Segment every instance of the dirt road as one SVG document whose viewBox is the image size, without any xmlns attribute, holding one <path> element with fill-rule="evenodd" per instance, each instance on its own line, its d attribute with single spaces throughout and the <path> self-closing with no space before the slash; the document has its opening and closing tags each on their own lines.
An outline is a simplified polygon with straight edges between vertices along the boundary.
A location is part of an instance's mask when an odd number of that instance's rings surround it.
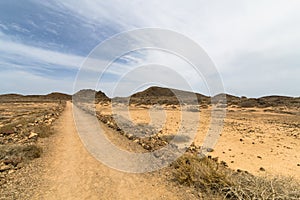
<svg viewBox="0 0 300 200">
<path fill-rule="evenodd" d="M 72 108 L 72 104 L 68 102 L 65 110 L 56 123 L 55 129 L 57 133 L 53 137 L 50 146 L 43 159 L 45 168 L 42 176 L 43 182 L 34 196 L 33 199 L 96 199 L 183 199 L 184 194 L 181 194 L 169 185 L 163 178 L 159 177 L 159 173 L 135 174 L 124 173 L 110 168 L 102 164 L 90 155 L 84 147 L 77 133 L 73 118 Z M 114 138 L 114 143 L 126 144 L 126 139 L 121 136 L 115 134 Z M 133 142 L 129 145 L 136 145 Z"/>
</svg>

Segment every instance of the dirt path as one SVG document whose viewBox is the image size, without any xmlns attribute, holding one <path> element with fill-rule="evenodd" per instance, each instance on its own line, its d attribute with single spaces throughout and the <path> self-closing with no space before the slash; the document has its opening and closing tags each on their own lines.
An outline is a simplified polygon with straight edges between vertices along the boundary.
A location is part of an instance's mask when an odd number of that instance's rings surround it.
<svg viewBox="0 0 300 200">
<path fill-rule="evenodd" d="M 58 121 L 55 128 L 57 132 L 53 137 L 48 151 L 44 157 L 43 161 L 45 166 L 42 174 L 43 184 L 40 186 L 33 199 L 122 199 L 182 199 L 182 195 L 178 196 L 174 188 L 171 188 L 163 179 L 158 176 L 158 173 L 138 174 L 132 174 L 120 172 L 109 168 L 102 164 L 91 156 L 84 147 L 77 133 L 73 118 L 72 108 L 72 104 L 68 102 L 65 110 Z M 124 145 L 125 140 L 119 136 L 115 135 L 114 142 L 119 142 Z"/>
</svg>

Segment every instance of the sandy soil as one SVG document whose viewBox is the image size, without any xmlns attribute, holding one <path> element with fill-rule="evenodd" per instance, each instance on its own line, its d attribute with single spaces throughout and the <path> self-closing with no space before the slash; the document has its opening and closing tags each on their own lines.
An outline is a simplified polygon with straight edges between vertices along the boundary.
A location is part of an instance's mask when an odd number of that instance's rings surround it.
<svg viewBox="0 0 300 200">
<path fill-rule="evenodd" d="M 231 168 L 245 170 L 257 175 L 263 175 L 267 174 L 277 175 L 292 176 L 300 180 L 300 126 L 299 128 L 300 116 L 298 110 L 288 111 L 280 113 L 273 112 L 274 108 L 265 109 L 257 108 L 242 109 L 234 107 L 227 108 L 227 115 L 225 119 L 222 133 L 211 155 L 219 158 L 219 161 L 225 161 Z M 189 131 L 194 127 L 199 127 L 194 141 L 196 145 L 201 146 L 204 138 L 210 126 L 211 115 L 211 109 L 201 109 L 201 112 L 192 112 L 187 109 L 181 109 L 177 106 L 165 106 L 164 108 L 145 105 L 139 106 L 130 106 L 129 111 L 115 107 L 114 113 L 126 117 L 136 123 L 149 124 L 154 126 L 161 130 L 161 134 L 170 135 L 176 134 L 182 122 L 182 112 L 188 119 L 188 123 L 184 123 L 184 130 Z M 111 106 L 107 104 L 103 105 L 98 104 L 97 110 L 104 114 L 111 114 Z M 200 116 L 200 123 L 196 120 Z"/>
<path fill-rule="evenodd" d="M 90 155 L 84 147 L 77 133 L 73 119 L 71 103 L 67 103 L 67 107 L 59 119 L 55 128 L 58 132 L 53 137 L 48 151 L 43 158 L 44 169 L 40 178 L 44 181 L 32 199 L 187 199 L 191 198 L 169 186 L 163 177 L 159 177 L 159 173 L 137 174 L 132 174 L 116 171 L 102 164 Z M 131 145 L 131 148 L 142 148 L 140 146 L 132 142 L 128 144 L 128 140 L 119 135 L 115 134 L 108 129 L 103 127 L 115 144 L 125 145 Z"/>
</svg>

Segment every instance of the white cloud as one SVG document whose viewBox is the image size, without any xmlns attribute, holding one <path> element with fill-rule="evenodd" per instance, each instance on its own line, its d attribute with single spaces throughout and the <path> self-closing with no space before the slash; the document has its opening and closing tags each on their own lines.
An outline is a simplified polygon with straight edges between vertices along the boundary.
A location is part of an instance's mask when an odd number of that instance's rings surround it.
<svg viewBox="0 0 300 200">
<path fill-rule="evenodd" d="M 250 96 L 258 96 L 264 93 L 268 93 L 268 89 L 274 85 L 275 79 L 271 82 L 263 82 L 266 86 L 261 92 L 255 93 L 256 88 L 260 87 L 256 80 L 264 80 L 273 77 L 279 78 L 284 83 L 278 92 L 282 94 L 298 96 L 300 91 L 294 85 L 300 85 L 299 79 L 294 78 L 299 72 L 300 37 L 300 1 L 296 0 L 285 1 L 281 0 L 268 0 L 256 1 L 250 0 L 206 1 L 202 0 L 180 1 L 167 0 L 163 1 L 143 1 L 139 0 L 127 1 L 118 0 L 106 1 L 97 0 L 93 1 L 80 0 L 76 1 L 69 0 L 61 1 L 55 0 L 50 3 L 45 1 L 35 1 L 51 8 L 59 13 L 69 13 L 74 17 L 86 22 L 87 26 L 103 24 L 112 24 L 125 31 L 135 28 L 154 27 L 170 29 L 186 35 L 203 47 L 216 64 L 222 75 L 227 92 L 246 95 L 248 90 Z M 59 53 L 0 40 L 0 51 L 12 55 L 16 55 L 39 60 L 44 62 L 76 69 L 83 59 L 79 56 Z M 166 56 L 160 56 L 148 53 L 144 58 L 128 56 L 123 59 L 137 63 L 155 63 L 172 65 L 192 80 L 192 73 L 179 65 L 179 62 Z M 115 68 L 109 72 L 115 75 L 119 75 L 129 70 L 128 66 L 117 63 Z M 98 66 L 103 64 L 104 60 L 96 59 L 91 61 L 91 70 Z M 256 73 L 268 71 L 273 69 L 271 73 Z M 246 83 L 243 80 L 250 81 Z M 247 84 L 247 87 L 242 85 Z"/>
<path fill-rule="evenodd" d="M 14 59 L 25 59 L 29 60 L 33 62 L 37 62 L 38 61 L 42 63 L 54 65 L 57 65 L 69 68 L 78 69 L 81 63 L 84 59 L 84 57 L 68 54 L 66 54 L 54 51 L 44 49 L 31 46 L 20 43 L 4 40 L 0 39 L 0 53 L 1 51 L 0 59 L 2 56 L 2 60 L 9 59 L 7 58 Z"/>
<path fill-rule="evenodd" d="M 300 22 L 300 1 L 294 0 L 287 2 L 283 0 L 264 0 L 259 2 L 250 0 L 208 1 L 167 1 L 123 1 L 119 0 L 109 1 L 87 1 L 83 0 L 75 1 L 68 0 L 56 3 L 62 7 L 60 8 L 68 9 L 85 19 L 95 23 L 100 20 L 117 22 L 125 30 L 129 30 L 135 27 L 158 27 L 170 29 L 185 34 L 200 44 L 208 53 L 216 63 L 221 71 L 240 67 L 238 66 L 231 66 L 232 61 L 239 59 L 240 54 L 251 52 L 268 52 L 274 49 L 282 48 L 280 53 L 285 54 L 289 49 L 293 49 L 300 45 L 300 28 L 298 25 Z"/>
</svg>

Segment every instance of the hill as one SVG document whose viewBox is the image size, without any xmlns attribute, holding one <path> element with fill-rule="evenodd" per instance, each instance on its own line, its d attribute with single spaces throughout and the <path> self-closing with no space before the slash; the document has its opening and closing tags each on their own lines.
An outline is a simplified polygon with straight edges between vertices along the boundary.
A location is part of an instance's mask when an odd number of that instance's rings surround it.
<svg viewBox="0 0 300 200">
<path fill-rule="evenodd" d="M 169 88 L 165 88 L 154 86 L 150 87 L 144 91 L 138 92 L 130 96 L 125 98 L 119 97 L 112 99 L 115 101 L 124 101 L 130 99 L 130 103 L 137 104 L 151 104 L 149 105 L 157 104 L 178 105 L 180 100 L 181 102 L 185 104 L 198 104 L 198 102 L 202 104 L 206 104 L 210 102 L 210 98 L 204 95 L 196 93 Z"/>
<path fill-rule="evenodd" d="M 105 95 L 106 94 L 101 91 L 97 91 L 90 89 L 84 89 L 77 92 L 72 96 L 73 100 L 80 102 L 84 101 L 85 102 L 93 102 L 95 101 L 97 103 L 101 102 L 105 102 L 110 101 L 110 98 Z"/>
<path fill-rule="evenodd" d="M 39 101 L 58 101 L 62 100 L 66 101 L 67 100 L 71 100 L 71 95 L 66 94 L 57 92 L 55 92 L 45 95 L 29 95 L 11 94 L 6 94 L 0 95 L 0 102 L 27 102 L 34 101 L 32 102 Z"/>
<path fill-rule="evenodd" d="M 112 99 L 115 102 L 123 102 L 123 103 L 128 101 L 132 104 L 142 104 L 149 105 L 158 104 L 175 105 L 179 105 L 179 99 L 184 104 L 202 104 L 206 105 L 211 103 L 211 97 L 202 94 L 185 91 L 176 89 L 154 86 L 146 89 L 144 91 L 138 92 L 128 97 L 116 97 Z M 72 100 L 72 98 L 82 101 L 92 101 L 96 100 L 95 103 L 112 101 L 106 94 L 101 91 L 98 91 L 90 89 L 84 89 L 77 92 L 72 96 L 67 94 L 56 92 L 51 93 L 46 95 L 30 95 L 10 94 L 6 94 L 0 95 L 0 102 L 25 101 L 25 102 L 32 101 L 53 101 L 64 100 L 62 101 Z M 219 99 L 217 98 L 225 95 L 227 105 L 235 105 L 235 106 L 248 108 L 253 107 L 258 107 L 262 108 L 271 107 L 295 107 L 300 108 L 300 97 L 292 97 L 275 95 L 271 96 L 266 96 L 258 98 L 254 98 L 240 97 L 228 94 L 220 94 L 213 97 Z"/>
</svg>

